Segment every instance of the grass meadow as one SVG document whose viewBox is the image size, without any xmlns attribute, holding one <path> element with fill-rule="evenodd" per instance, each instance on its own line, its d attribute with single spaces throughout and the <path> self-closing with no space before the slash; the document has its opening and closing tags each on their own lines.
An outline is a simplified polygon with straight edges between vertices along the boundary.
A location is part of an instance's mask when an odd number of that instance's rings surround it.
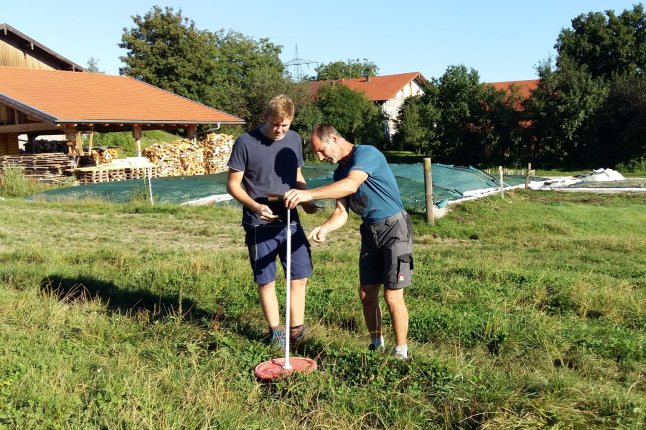
<svg viewBox="0 0 646 430">
<path fill-rule="evenodd" d="M 410 361 L 398 361 L 383 353 L 370 353 L 358 295 L 358 218 L 354 216 L 324 244 L 312 244 L 315 272 L 308 285 L 306 319 L 309 329 L 306 342 L 293 354 L 315 358 L 319 370 L 270 383 L 256 381 L 253 366 L 283 353 L 266 346 L 266 332 L 243 241 L 239 208 L 231 205 L 194 207 L 91 201 L 47 203 L 8 197 L 0 201 L 0 429 L 645 429 L 646 418 L 646 196 L 519 190 L 462 204 L 431 226 L 424 223 L 424 214 L 414 214 L 415 279 L 406 296 L 410 314 Z M 326 218 L 323 214 L 301 215 L 306 232 Z M 386 311 L 385 325 L 387 346 L 393 344 Z M 277 281 L 284 304 L 284 278 Z"/>
</svg>

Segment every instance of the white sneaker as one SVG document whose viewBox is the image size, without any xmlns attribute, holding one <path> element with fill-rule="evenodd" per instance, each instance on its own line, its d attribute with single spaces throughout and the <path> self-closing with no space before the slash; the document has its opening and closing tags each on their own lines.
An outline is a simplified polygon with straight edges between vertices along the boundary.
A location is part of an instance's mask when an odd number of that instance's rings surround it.
<svg viewBox="0 0 646 430">
<path fill-rule="evenodd" d="M 393 349 L 392 354 L 394 357 L 400 359 L 405 360 L 409 359 L 407 346 L 401 347 L 395 346 Z"/>
</svg>

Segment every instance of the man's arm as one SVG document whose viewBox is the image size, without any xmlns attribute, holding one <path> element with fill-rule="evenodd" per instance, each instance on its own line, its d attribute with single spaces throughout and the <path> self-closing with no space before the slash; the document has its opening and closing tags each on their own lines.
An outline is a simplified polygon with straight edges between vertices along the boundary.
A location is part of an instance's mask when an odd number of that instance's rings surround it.
<svg viewBox="0 0 646 430">
<path fill-rule="evenodd" d="M 295 188 L 301 190 L 306 190 L 307 186 L 306 181 L 302 173 L 302 169 L 300 166 L 297 170 L 296 183 Z"/>
<path fill-rule="evenodd" d="M 297 170 L 297 176 L 295 188 L 299 190 L 307 190 L 307 184 L 305 179 L 302 173 L 302 169 L 299 167 Z M 306 214 L 311 214 L 316 213 L 319 207 L 312 203 L 307 202 L 303 202 L 301 205 Z"/>
<path fill-rule="evenodd" d="M 251 198 L 243 187 L 242 184 L 242 180 L 244 176 L 244 171 L 238 171 L 230 168 L 228 172 L 227 181 L 227 192 L 236 200 L 250 210 L 260 215 L 260 218 L 266 221 L 272 221 L 278 219 L 278 215 L 274 215 L 270 208 L 266 205 L 258 203 Z"/>
<path fill-rule="evenodd" d="M 347 177 L 331 184 L 309 190 L 305 190 L 293 189 L 287 192 L 284 199 L 287 207 L 292 208 L 296 207 L 300 203 L 307 202 L 318 199 L 342 199 L 356 192 L 361 184 L 368 178 L 368 174 L 359 170 L 351 170 Z"/>
<path fill-rule="evenodd" d="M 337 199 L 335 208 L 326 221 L 319 226 L 313 229 L 308 236 L 308 238 L 320 243 L 325 241 L 327 234 L 341 227 L 346 223 L 348 218 L 347 205 L 347 201 L 346 197 L 341 199 Z"/>
</svg>

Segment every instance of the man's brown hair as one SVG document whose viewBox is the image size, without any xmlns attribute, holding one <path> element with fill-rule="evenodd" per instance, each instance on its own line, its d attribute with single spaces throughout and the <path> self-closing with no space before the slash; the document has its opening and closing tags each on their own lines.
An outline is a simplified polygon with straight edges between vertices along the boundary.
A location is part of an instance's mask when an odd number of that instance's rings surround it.
<svg viewBox="0 0 646 430">
<path fill-rule="evenodd" d="M 317 124 L 312 130 L 311 135 L 316 136 L 322 142 L 327 142 L 332 136 L 341 137 L 340 133 L 335 129 L 335 127 L 329 124 Z"/>
</svg>

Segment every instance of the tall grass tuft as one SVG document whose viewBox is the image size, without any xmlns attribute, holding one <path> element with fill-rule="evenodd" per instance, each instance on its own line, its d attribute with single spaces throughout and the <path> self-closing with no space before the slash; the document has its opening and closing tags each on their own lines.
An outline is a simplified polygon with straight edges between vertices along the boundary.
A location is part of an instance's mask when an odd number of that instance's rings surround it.
<svg viewBox="0 0 646 430">
<path fill-rule="evenodd" d="M 0 196 L 7 197 L 22 197 L 49 189 L 51 186 L 46 185 L 27 177 L 24 173 L 24 168 L 21 166 L 13 164 L 8 164 L 0 169 Z"/>
</svg>

